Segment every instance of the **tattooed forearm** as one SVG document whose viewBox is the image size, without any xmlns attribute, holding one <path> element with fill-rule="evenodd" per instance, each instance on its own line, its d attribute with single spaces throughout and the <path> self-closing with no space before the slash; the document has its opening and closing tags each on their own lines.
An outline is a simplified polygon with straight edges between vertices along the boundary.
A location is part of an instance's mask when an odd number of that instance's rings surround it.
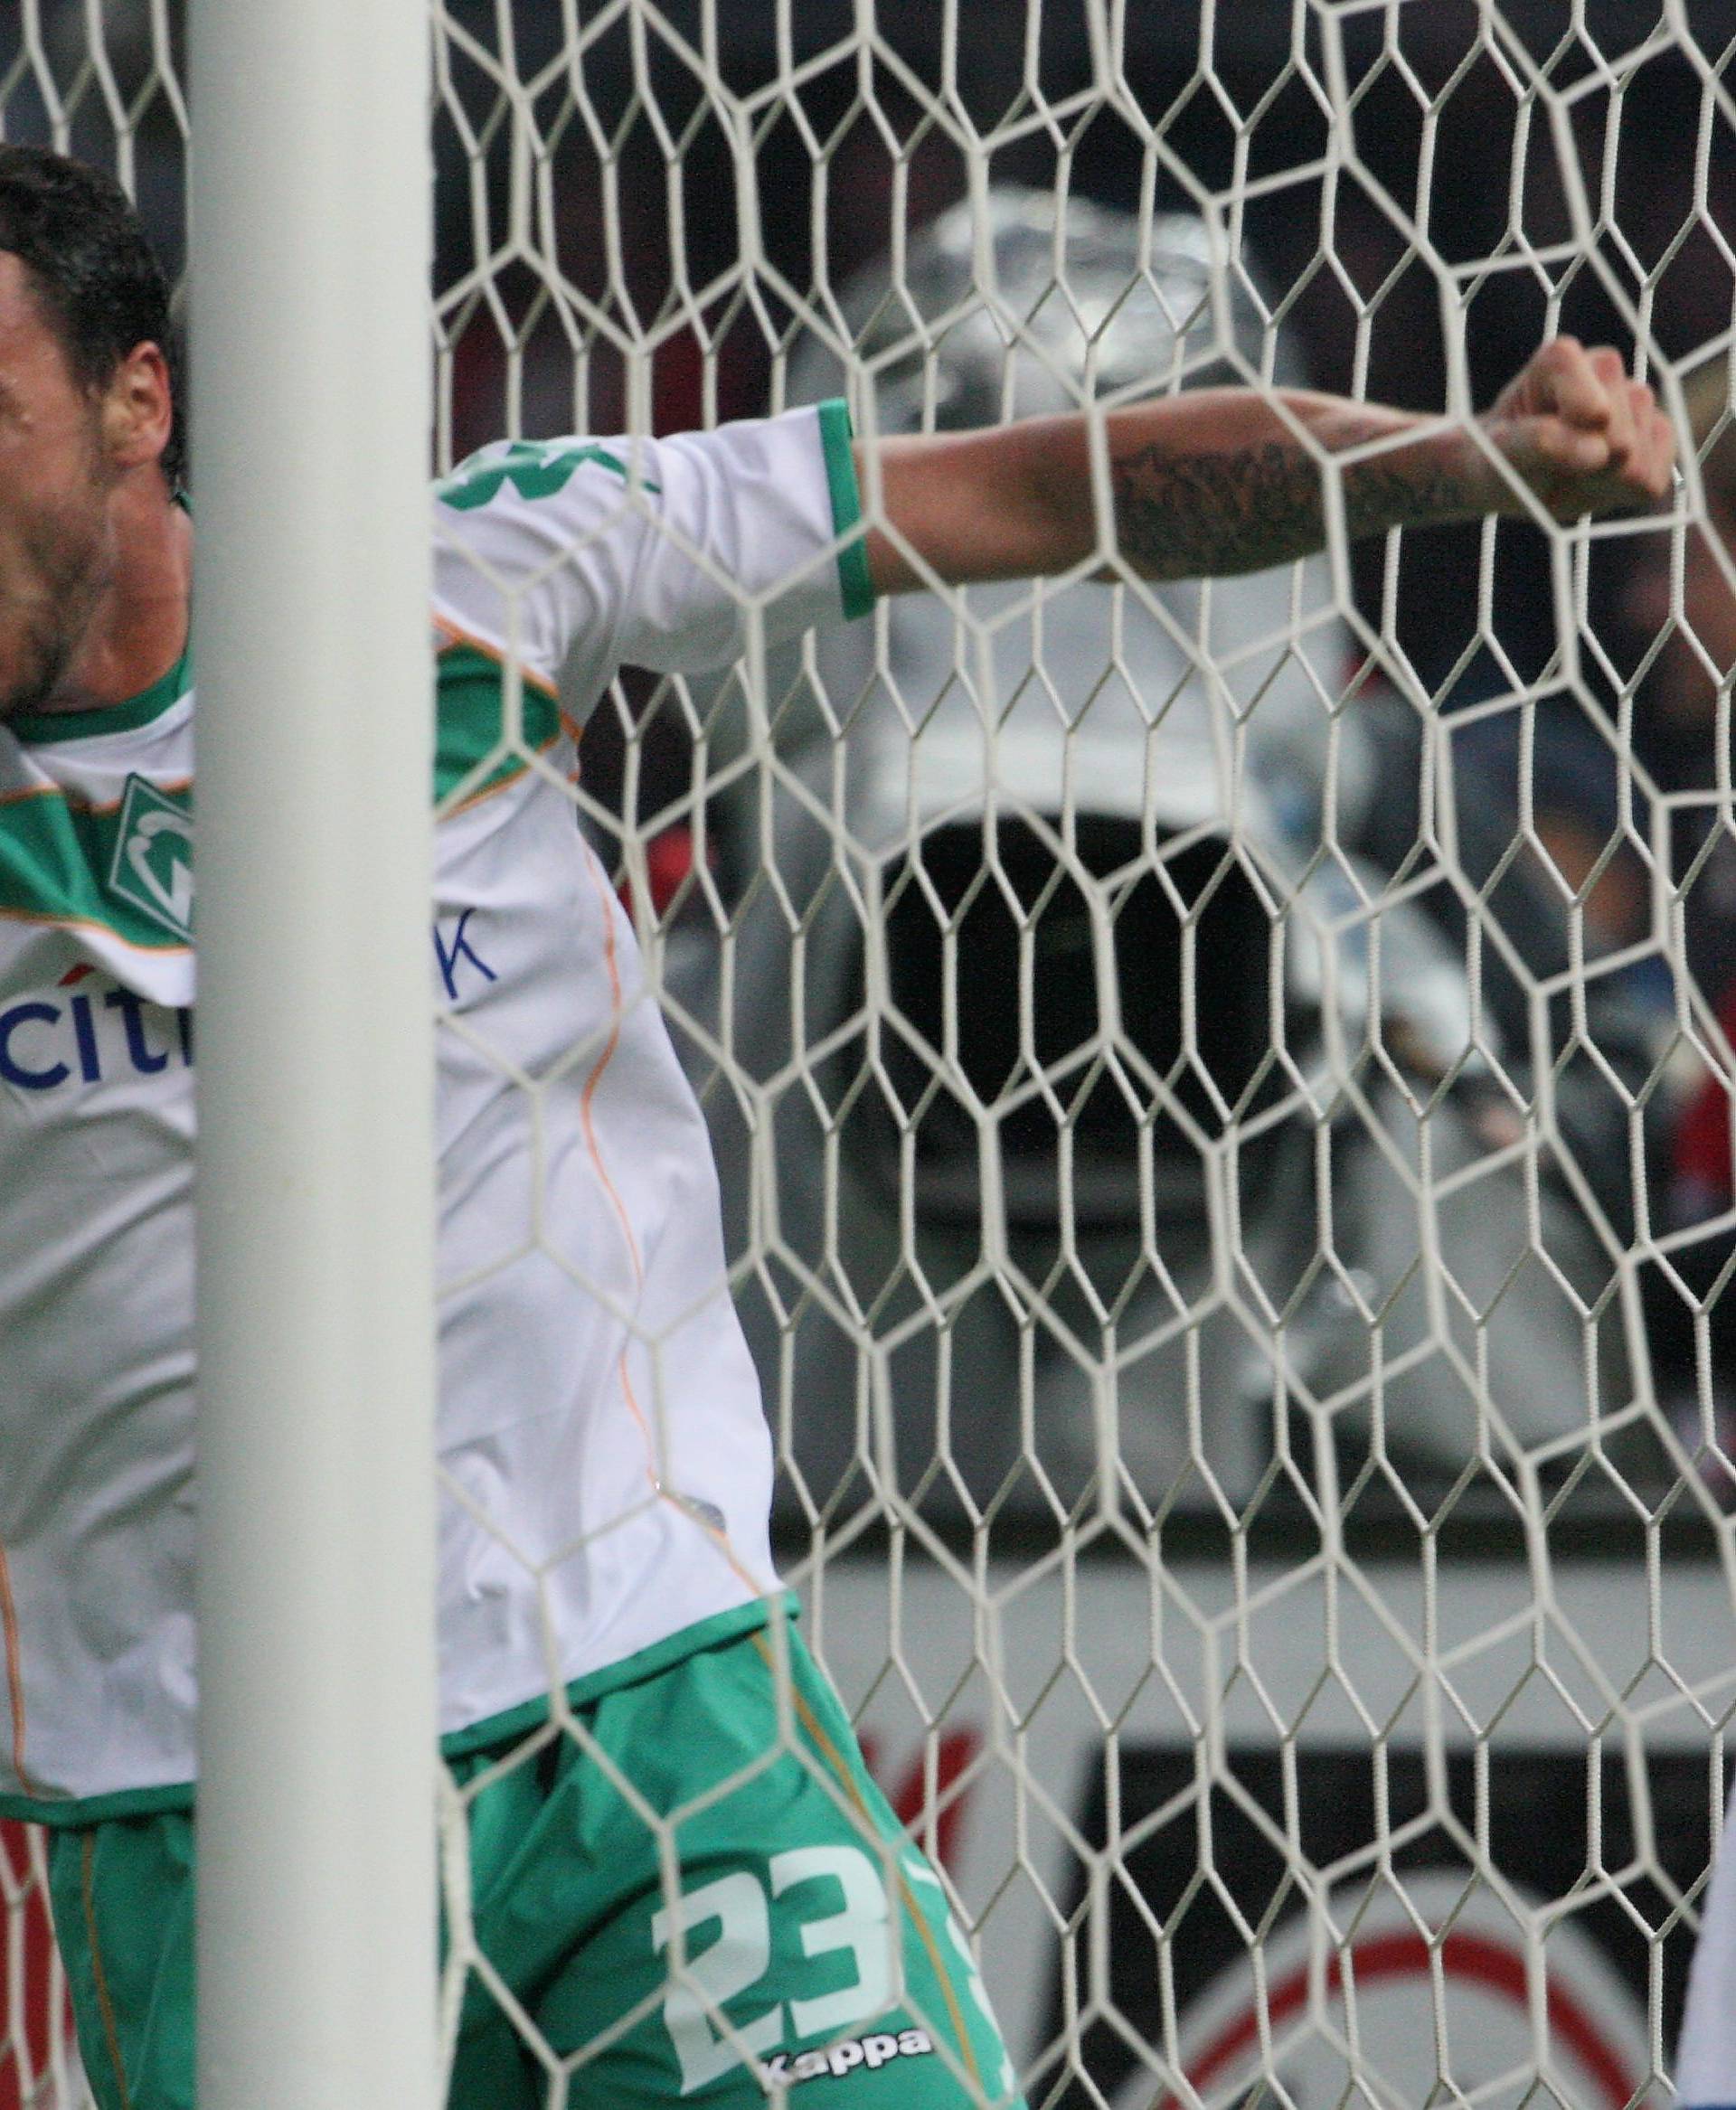
<svg viewBox="0 0 1736 2110">
<path fill-rule="evenodd" d="M 1120 552 L 1141 572 L 1162 579 L 1256 570 L 1311 553 L 1323 546 L 1326 534 L 1322 469 L 1317 456 L 1288 437 L 1250 443 L 1231 451 L 1183 454 L 1157 440 L 1118 455 L 1111 463 Z M 1424 450 L 1408 448 L 1357 461 L 1342 471 L 1346 531 L 1353 539 L 1410 523 L 1465 517 L 1477 506 L 1459 479 Z"/>
<path fill-rule="evenodd" d="M 1112 466 L 1119 551 L 1142 572 L 1163 578 L 1256 570 L 1318 547 L 1323 534 L 1318 469 L 1300 447 L 1288 441 L 1272 440 L 1230 453 L 1176 454 L 1157 440 L 1116 458 Z"/>
<path fill-rule="evenodd" d="M 1112 410 L 1100 420 L 1070 413 L 973 431 L 854 443 L 870 506 L 888 525 L 867 538 L 870 579 L 877 592 L 1063 573 L 1108 577 L 1133 570 L 1158 579 L 1245 572 L 1283 563 L 1319 549 L 1340 506 L 1351 538 L 1402 526 L 1467 519 L 1524 507 L 1500 457 L 1514 445 L 1489 429 L 1309 391 L 1199 389 Z"/>
</svg>

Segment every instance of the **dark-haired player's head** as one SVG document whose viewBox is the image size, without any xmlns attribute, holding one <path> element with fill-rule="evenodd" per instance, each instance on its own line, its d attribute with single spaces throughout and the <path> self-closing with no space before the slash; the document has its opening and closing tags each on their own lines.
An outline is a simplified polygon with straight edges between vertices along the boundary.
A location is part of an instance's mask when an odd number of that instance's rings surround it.
<svg viewBox="0 0 1736 2110">
<path fill-rule="evenodd" d="M 109 177 L 79 162 L 34 147 L 0 144 L 0 721 L 52 698 L 79 655 L 103 595 L 124 560 L 123 540 L 142 500 L 160 505 L 179 478 L 180 459 L 168 359 L 168 296 L 164 276 L 127 196 Z"/>
<path fill-rule="evenodd" d="M 27 146 L 0 145 L 0 250 L 19 257 L 76 380 L 94 393 L 107 387 L 123 359 L 143 343 L 156 344 L 166 355 L 171 343 L 168 284 L 135 210 L 119 184 L 101 171 L 68 157 Z M 184 469 L 182 438 L 177 422 L 160 464 L 172 485 L 178 485 Z"/>
</svg>

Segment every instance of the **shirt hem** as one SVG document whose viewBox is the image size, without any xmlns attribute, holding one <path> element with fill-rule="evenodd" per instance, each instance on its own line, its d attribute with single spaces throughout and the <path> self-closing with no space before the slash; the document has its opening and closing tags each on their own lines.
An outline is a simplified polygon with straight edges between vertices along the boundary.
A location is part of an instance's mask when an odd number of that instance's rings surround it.
<svg viewBox="0 0 1736 2110">
<path fill-rule="evenodd" d="M 191 1812 L 193 1805 L 194 1784 L 191 1781 L 145 1788 L 118 1791 L 90 1796 L 50 1800 L 0 1790 L 0 1818 L 59 1829 L 78 1829 L 110 1820 Z"/>
<path fill-rule="evenodd" d="M 754 1600 L 688 1625 L 620 1660 L 569 1681 L 564 1690 L 567 1709 L 583 1708 L 613 1692 L 658 1675 L 691 1656 L 739 1639 L 769 1625 L 778 1603 L 788 1618 L 799 1617 L 800 1603 L 791 1591 L 778 1597 Z M 0 1817 L 57 1829 L 79 1829 L 111 1820 L 192 1812 L 195 1798 L 194 1781 L 59 1800 L 0 1791 Z M 542 1726 L 552 1716 L 552 1698 L 546 1691 L 440 1738 L 442 1757 L 454 1760 L 496 1744 L 519 1739 Z"/>
<path fill-rule="evenodd" d="M 852 447 L 853 428 L 847 406 L 842 399 L 831 399 L 818 405 L 819 426 L 826 465 L 835 533 L 843 536 L 859 529 L 862 520 L 862 504 Z M 844 618 L 852 621 L 872 611 L 875 597 L 869 570 L 865 533 L 857 532 L 839 551 L 836 559 Z"/>
<path fill-rule="evenodd" d="M 780 1601 L 787 1616 L 799 1616 L 799 1601 L 788 1591 L 778 1598 L 757 1599 L 686 1626 L 627 1657 L 569 1682 L 564 1689 L 568 1709 L 583 1708 L 609 1694 L 655 1676 L 697 1653 L 739 1639 L 770 1624 L 773 1605 Z M 441 1757 L 451 1760 L 499 1743 L 516 1740 L 542 1726 L 551 1718 L 551 1695 L 543 1691 L 524 1702 L 441 1737 Z"/>
</svg>

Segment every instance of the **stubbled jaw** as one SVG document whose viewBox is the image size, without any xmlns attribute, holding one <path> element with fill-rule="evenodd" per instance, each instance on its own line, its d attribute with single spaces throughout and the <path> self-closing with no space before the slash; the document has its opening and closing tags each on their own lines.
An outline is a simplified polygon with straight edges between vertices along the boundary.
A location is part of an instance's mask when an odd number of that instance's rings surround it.
<svg viewBox="0 0 1736 2110">
<path fill-rule="evenodd" d="M 78 639 L 45 609 L 20 610 L 0 608 L 0 723 L 7 722 L 18 715 L 42 709 L 61 687 Z"/>
<path fill-rule="evenodd" d="M 0 723 L 53 702 L 63 691 L 91 625 L 106 577 L 100 517 L 70 520 L 62 515 L 0 543 Z"/>
</svg>

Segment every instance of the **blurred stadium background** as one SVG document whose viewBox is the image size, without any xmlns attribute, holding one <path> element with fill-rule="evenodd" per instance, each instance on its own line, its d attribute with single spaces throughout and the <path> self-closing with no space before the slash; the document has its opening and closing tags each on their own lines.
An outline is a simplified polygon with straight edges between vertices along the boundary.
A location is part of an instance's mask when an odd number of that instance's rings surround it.
<svg viewBox="0 0 1736 2110">
<path fill-rule="evenodd" d="M 927 395 L 884 321 L 888 255 L 930 325 L 967 301 L 986 227 L 1005 294 L 1057 363 L 1080 372 L 1097 331 L 1118 385 L 1145 344 L 1197 366 L 1227 314 L 1254 372 L 1437 410 L 1456 356 L 1481 405 L 1552 328 L 1635 350 L 1682 375 L 1704 459 L 1708 527 L 1591 540 L 1564 615 L 1549 540 L 1527 525 L 1411 532 L 1307 571 L 1290 652 L 1235 662 L 1236 639 L 1281 629 L 1290 588 L 1175 595 L 1170 622 L 1104 643 L 1109 589 L 1056 608 L 1038 640 L 1005 622 L 982 662 L 915 606 L 769 671 L 769 730 L 754 737 L 740 682 L 708 687 L 628 675 L 585 738 L 584 824 L 629 891 L 661 975 L 724 1171 L 736 1282 L 783 1446 L 781 1541 L 902 1809 L 937 1836 L 976 1914 L 1037 2089 L 1134 2099 L 1143 2070 L 1105 2014 L 1155 2039 L 1154 1947 L 1171 1955 L 1191 2072 L 1203 2091 L 1235 2094 L 1250 1927 L 1268 1923 L 1274 1984 L 1300 1966 L 1294 1872 L 1366 1864 L 1401 1807 L 1419 1815 L 1395 1861 L 1489 1955 L 1460 1948 L 1466 2012 L 1497 2035 L 1523 1914 L 1489 1898 L 1546 1900 L 1565 2007 L 1550 2013 L 1580 2100 L 1648 2092 L 1647 2008 L 1669 2045 L 1679 2005 L 1690 1898 L 1705 1863 L 1721 1751 L 1712 1738 L 1733 1670 L 1722 1447 L 1736 1410 L 1730 1072 L 1714 1022 L 1736 1038 L 1736 858 L 1728 807 L 1736 600 L 1722 584 L 1712 537 L 1736 532 L 1736 469 L 1722 441 L 1736 301 L 1736 30 L 1724 5 L 1647 0 L 1115 10 L 1078 0 L 448 0 L 438 11 L 436 336 L 441 367 L 441 466 L 502 433 L 663 432 L 837 389 L 788 287 L 848 324 L 879 423 L 1039 408 L 1000 337 L 933 329 Z M 991 1100 L 1018 1066 L 996 976 L 1016 971 L 1020 922 L 980 875 L 982 815 L 959 809 L 982 687 L 1015 702 L 1051 678 L 1020 796 L 1041 805 L 1041 777 L 1071 757 L 1066 820 L 1076 860 L 1108 882 L 1140 856 L 1155 819 L 1165 885 L 1129 883 L 1115 898 L 1127 1031 L 1158 1071 L 1178 1061 L 1182 984 L 1194 975 L 1207 1066 L 1235 1118 L 1203 1088 L 1149 1125 L 1142 1173 L 1132 1116 L 1112 1091 L 1045 1106 L 1034 1094 L 999 1126 L 1007 1249 L 1040 1317 L 994 1278 L 971 1286 L 982 1248 L 977 1127 L 944 1092 L 901 1126 L 925 1079 L 864 1088 L 863 918 L 827 894 L 839 829 L 876 865 L 888 948 L 884 991 L 938 1040 L 944 917 L 968 909 L 959 1065 Z M 175 272 L 185 256 L 180 8 L 165 0 L 32 0 L 0 15 L 0 126 L 119 168 Z M 1097 1027 L 1089 916 L 1042 825 L 1004 830 L 1004 862 L 1043 965 L 1034 1033 L 1045 1062 Z M 1464 1712 L 1419 1728 L 1399 1648 L 1390 1711 L 1311 1700 L 1324 1632 L 1379 1654 L 1447 1608 L 1418 1645 L 1432 1672 L 1463 1644 Z M 980 1662 L 958 1580 L 1075 1572 L 1083 1610 L 1008 1615 L 1008 1661 Z M 1127 1731 L 1154 1663 L 1201 1652 L 1224 1702 L 1210 1732 Z M 1020 1763 L 1052 1802 L 1050 1847 L 1020 1847 L 986 1760 L 1006 1691 L 1033 1738 Z M 1279 1000 L 1304 1070 L 1341 1041 L 1336 1092 L 1312 1112 L 1271 1063 L 1271 927 L 1329 933 L 1289 947 Z M 1107 1915 L 1100 2018 L 1072 2026 L 1065 1930 Z M 938 776 L 923 893 L 906 872 L 919 723 Z M 1396 2039 L 1423 2013 L 1402 1916 L 1384 1931 Z M 738 1083 L 784 1074 L 803 1042 L 828 1050 L 778 1104 L 769 1144 Z M 803 1293 L 840 1223 L 856 1319 Z M 15 2002 L 0 2107 L 41 2068 L 44 2039 Z M 1058 217 L 1073 279 L 1101 282 L 1081 322 L 1049 287 Z M 1248 1577 L 1268 1581 L 1271 1688 L 1233 1665 L 1257 1653 Z M 1140 791 L 1152 721 L 1170 711 L 1167 804 Z M 1137 1520 L 1131 1533 L 1097 1516 L 1108 1453 L 1120 1463 Z M 851 719 L 850 781 L 818 829 L 838 727 Z M 1326 1612 L 1334 1578 L 1367 1583 L 1364 1629 Z M 791 913 L 803 930 L 810 1008 L 792 1027 Z M 1205 1161 L 1242 1129 L 1214 1219 Z M 1159 307 L 1114 315 L 1148 256 Z M 1147 1646 L 1168 1588 L 1198 1615 Z M 1250 738 L 1226 774 L 1212 728 L 1244 719 Z M 1248 1272 L 1240 1302 L 1222 1296 L 1223 1239 Z M 1246 1656 L 1207 1661 L 1206 1633 L 1242 1632 Z M 1225 306 L 1210 309 L 1211 259 L 1236 265 Z M 913 1660 L 934 1671 L 926 1692 L 887 1695 Z M 1125 695 L 1082 724 L 1112 661 Z M 1448 1179 L 1425 1238 L 1417 1181 Z M 1329 2100 L 1326 2065 L 1296 2082 L 1300 2100 Z M 1547 1627 L 1577 1670 L 1547 1670 Z"/>
</svg>

